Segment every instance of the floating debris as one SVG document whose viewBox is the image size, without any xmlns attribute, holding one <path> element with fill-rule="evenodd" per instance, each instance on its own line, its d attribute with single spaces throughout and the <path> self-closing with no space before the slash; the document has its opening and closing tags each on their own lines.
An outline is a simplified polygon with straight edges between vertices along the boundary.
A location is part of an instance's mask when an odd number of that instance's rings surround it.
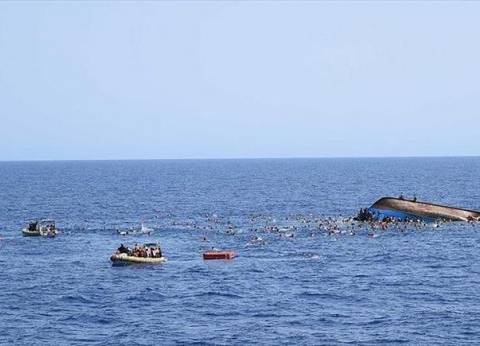
<svg viewBox="0 0 480 346">
<path fill-rule="evenodd" d="M 203 259 L 206 260 L 230 260 L 234 258 L 236 254 L 232 251 L 225 251 L 213 249 L 207 251 L 203 253 Z"/>
</svg>

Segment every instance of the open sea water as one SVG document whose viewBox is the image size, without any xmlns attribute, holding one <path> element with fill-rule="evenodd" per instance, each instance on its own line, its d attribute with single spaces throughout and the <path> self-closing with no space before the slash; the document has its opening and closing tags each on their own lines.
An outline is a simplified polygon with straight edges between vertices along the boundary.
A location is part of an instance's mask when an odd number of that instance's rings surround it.
<svg viewBox="0 0 480 346">
<path fill-rule="evenodd" d="M 480 209 L 480 158 L 403 158 L 399 159 L 309 159 L 11 162 L 0 162 L 0 343 L 23 345 L 87 345 L 258 344 L 267 345 L 376 344 L 480 344 L 480 226 L 463 223 L 448 223 L 434 229 L 428 225 L 418 230 L 412 226 L 401 232 L 389 230 L 371 235 L 369 231 L 331 235 L 318 229 L 317 220 L 329 218 L 339 220 L 355 215 L 359 208 L 368 206 L 381 196 L 402 194 L 428 201 Z M 168 263 L 157 266 L 112 266 L 108 258 L 121 243 L 130 245 L 159 240 Z M 54 239 L 22 237 L 21 230 L 27 221 L 36 218 L 53 218 L 62 232 Z M 238 257 L 231 261 L 202 261 L 201 253 L 213 246 L 237 251 Z M 155 230 L 151 236 L 120 236 L 115 230 L 138 225 L 142 222 Z M 261 230 L 272 225 L 297 228 L 292 238 Z M 249 242 L 254 235 L 261 236 L 266 243 L 252 246 Z"/>
</svg>

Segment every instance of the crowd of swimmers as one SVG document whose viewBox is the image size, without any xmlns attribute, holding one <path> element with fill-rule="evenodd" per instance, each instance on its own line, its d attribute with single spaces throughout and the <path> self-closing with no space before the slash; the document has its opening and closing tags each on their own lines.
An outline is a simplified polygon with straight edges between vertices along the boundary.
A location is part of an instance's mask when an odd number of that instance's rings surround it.
<svg viewBox="0 0 480 346">
<path fill-rule="evenodd" d="M 232 220 L 216 216 L 203 219 L 189 220 L 187 225 L 199 230 L 210 230 L 215 234 L 221 234 L 241 237 L 246 239 L 248 245 L 265 243 L 265 239 L 261 237 L 262 233 L 274 235 L 284 239 L 294 238 L 303 234 L 307 234 L 313 237 L 321 234 L 332 235 L 347 234 L 352 235 L 360 233 L 365 230 L 369 232 L 384 231 L 389 229 L 402 231 L 417 230 L 425 228 L 438 228 L 448 220 L 438 220 L 434 222 L 427 222 L 421 219 L 402 220 L 389 216 L 374 215 L 369 209 L 365 208 L 360 210 L 356 217 L 338 218 L 316 216 L 312 214 L 302 215 L 289 215 L 282 218 L 259 214 L 255 214 L 246 219 L 242 218 Z M 471 219 L 471 225 L 480 220 Z M 201 240 L 209 241 L 205 235 Z M 263 241 L 256 241 L 256 237 L 260 237 Z M 180 226 L 181 222 L 176 221 L 176 226 Z"/>
<path fill-rule="evenodd" d="M 355 221 L 368 222 L 372 221 L 374 220 L 374 216 L 372 212 L 367 208 L 361 208 L 357 215 L 354 219 Z"/>
<path fill-rule="evenodd" d="M 203 234 L 199 240 L 210 243 L 210 238 L 215 238 L 214 234 L 234 236 L 245 239 L 245 246 L 261 246 L 265 245 L 276 237 L 287 240 L 294 240 L 298 237 L 335 236 L 363 234 L 376 238 L 388 230 L 403 233 L 425 229 L 438 229 L 448 220 L 437 220 L 433 222 L 427 222 L 421 219 L 411 220 L 401 220 L 390 216 L 379 218 L 371 212 L 368 208 L 364 208 L 354 217 L 341 218 L 323 217 L 312 214 L 296 214 L 283 217 L 275 217 L 262 214 L 255 214 L 248 217 L 231 218 L 219 216 L 215 214 L 207 214 L 194 219 L 173 221 L 171 226 L 201 231 Z M 140 257 L 162 257 L 160 248 L 154 248 L 136 245 L 130 250 L 122 244 L 118 252 Z M 470 224 L 474 226 L 479 221 L 472 218 L 464 226 Z"/>
</svg>

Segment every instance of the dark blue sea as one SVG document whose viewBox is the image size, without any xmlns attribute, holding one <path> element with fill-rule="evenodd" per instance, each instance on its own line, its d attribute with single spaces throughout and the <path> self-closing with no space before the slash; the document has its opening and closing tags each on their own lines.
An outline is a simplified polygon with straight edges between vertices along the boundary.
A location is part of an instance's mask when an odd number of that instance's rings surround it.
<svg viewBox="0 0 480 346">
<path fill-rule="evenodd" d="M 252 344 L 271 345 L 398 344 L 480 344 L 480 226 L 464 223 L 444 223 L 439 228 L 406 226 L 401 230 L 374 231 L 361 229 L 330 234 L 317 227 L 324 220 L 341 223 L 382 196 L 415 195 L 421 200 L 480 209 L 480 158 L 403 158 L 399 159 L 311 159 L 12 162 L 0 162 L 0 344 L 33 345 L 97 345 Z M 112 266 L 108 258 L 121 243 L 128 244 L 159 241 L 169 262 L 158 266 Z M 22 237 L 21 230 L 28 221 L 37 218 L 54 218 L 61 232 L 55 239 Z M 239 256 L 231 261 L 202 261 L 201 252 L 212 247 L 234 250 Z M 117 235 L 117 229 L 138 226 L 141 222 L 154 229 L 153 235 L 125 236 Z M 264 230 L 272 226 L 291 230 L 291 237 Z M 253 236 L 261 236 L 265 244 L 250 244 Z"/>
</svg>

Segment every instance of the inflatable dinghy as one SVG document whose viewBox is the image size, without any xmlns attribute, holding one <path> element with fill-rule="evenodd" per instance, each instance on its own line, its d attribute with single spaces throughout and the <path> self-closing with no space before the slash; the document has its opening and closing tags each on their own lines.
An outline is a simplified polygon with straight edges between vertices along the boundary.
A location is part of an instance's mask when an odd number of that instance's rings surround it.
<svg viewBox="0 0 480 346">
<path fill-rule="evenodd" d="M 120 253 L 122 254 L 115 254 L 110 257 L 110 260 L 115 264 L 159 264 L 164 263 L 167 261 L 166 257 L 145 257 L 131 256 L 125 253 Z"/>
</svg>

